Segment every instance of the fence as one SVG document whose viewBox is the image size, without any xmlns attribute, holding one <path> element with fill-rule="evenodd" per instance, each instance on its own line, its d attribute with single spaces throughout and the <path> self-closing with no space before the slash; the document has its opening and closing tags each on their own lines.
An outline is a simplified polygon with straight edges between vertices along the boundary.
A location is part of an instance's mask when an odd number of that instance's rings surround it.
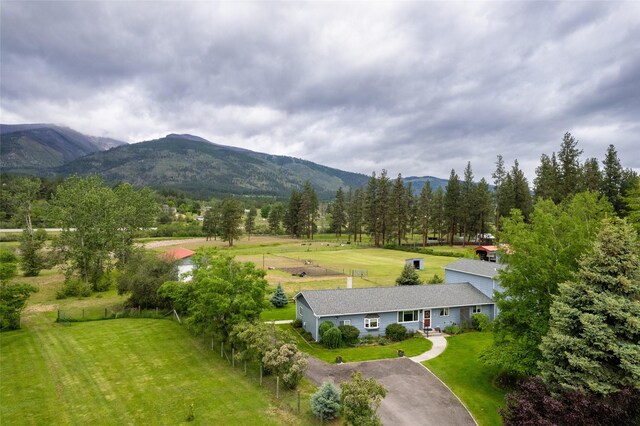
<svg viewBox="0 0 640 426">
<path fill-rule="evenodd" d="M 180 323 L 180 320 L 174 310 L 154 309 L 141 309 L 141 307 L 131 308 L 126 308 L 121 304 L 117 304 L 104 307 L 90 307 L 58 308 L 56 322 L 67 324 L 73 322 L 91 321 L 124 318 L 163 318 L 167 317 L 176 318 Z"/>
</svg>

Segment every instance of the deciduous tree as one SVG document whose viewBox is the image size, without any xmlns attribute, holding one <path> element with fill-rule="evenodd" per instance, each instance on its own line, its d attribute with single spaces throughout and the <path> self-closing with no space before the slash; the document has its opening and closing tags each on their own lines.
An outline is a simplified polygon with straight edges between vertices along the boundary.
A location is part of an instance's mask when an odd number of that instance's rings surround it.
<svg viewBox="0 0 640 426">
<path fill-rule="evenodd" d="M 352 372 L 351 380 L 340 384 L 341 390 L 341 401 L 343 408 L 343 415 L 345 424 L 353 426 L 377 426 L 382 424 L 377 414 L 377 410 L 384 397 L 385 397 L 388 391 L 373 378 L 365 379 L 359 371 Z"/>
</svg>

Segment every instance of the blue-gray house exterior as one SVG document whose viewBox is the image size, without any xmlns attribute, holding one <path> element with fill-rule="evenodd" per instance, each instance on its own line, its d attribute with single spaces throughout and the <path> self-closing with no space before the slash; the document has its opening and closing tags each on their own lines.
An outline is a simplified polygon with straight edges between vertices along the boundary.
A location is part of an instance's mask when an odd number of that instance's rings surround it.
<svg viewBox="0 0 640 426">
<path fill-rule="evenodd" d="M 502 292 L 504 290 L 500 283 L 498 275 L 500 270 L 506 267 L 506 265 L 498 263 L 464 258 L 449 264 L 444 267 L 445 271 L 445 283 L 449 283 L 468 282 L 487 296 L 493 299 L 495 291 Z M 496 305 L 494 316 L 497 316 L 498 310 Z"/>
<path fill-rule="evenodd" d="M 324 321 L 331 321 L 336 326 L 346 324 L 354 326 L 360 330 L 360 336 L 373 335 L 384 335 L 386 327 L 393 323 L 400 323 L 410 330 L 423 330 L 427 328 L 442 328 L 451 324 L 460 324 L 469 320 L 474 313 L 485 313 L 492 321 L 494 317 L 494 301 L 468 282 L 431 285 L 405 286 L 326 290 L 303 290 L 295 296 L 296 304 L 296 318 L 302 321 L 304 329 L 312 334 L 315 341 L 319 340 L 318 331 L 319 325 Z"/>
</svg>

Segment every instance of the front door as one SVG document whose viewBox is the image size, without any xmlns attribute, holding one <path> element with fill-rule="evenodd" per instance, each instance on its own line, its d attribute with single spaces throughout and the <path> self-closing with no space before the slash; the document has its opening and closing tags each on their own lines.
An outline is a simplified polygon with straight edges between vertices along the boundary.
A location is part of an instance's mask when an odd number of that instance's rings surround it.
<svg viewBox="0 0 640 426">
<path fill-rule="evenodd" d="M 431 327 L 431 311 L 429 310 L 424 310 L 424 328 L 427 329 Z"/>
</svg>

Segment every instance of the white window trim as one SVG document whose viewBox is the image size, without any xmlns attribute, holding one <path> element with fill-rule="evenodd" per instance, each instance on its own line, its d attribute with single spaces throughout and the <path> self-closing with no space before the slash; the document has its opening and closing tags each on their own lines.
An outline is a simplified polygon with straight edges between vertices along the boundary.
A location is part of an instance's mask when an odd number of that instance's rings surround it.
<svg viewBox="0 0 640 426">
<path fill-rule="evenodd" d="M 303 307 L 302 305 L 299 305 L 299 309 L 298 312 L 300 316 L 304 316 Z"/>
<path fill-rule="evenodd" d="M 450 316 L 450 309 L 449 307 L 445 307 L 440 309 L 440 316 L 442 317 L 446 317 Z"/>
<path fill-rule="evenodd" d="M 479 305 L 475 305 L 472 310 L 472 314 L 482 313 L 482 307 Z"/>
<path fill-rule="evenodd" d="M 373 329 L 379 329 L 380 327 L 380 318 L 364 318 L 364 328 L 368 330 Z M 376 323 L 376 326 L 371 326 L 371 322 L 373 319 Z"/>
<path fill-rule="evenodd" d="M 418 322 L 419 320 L 419 314 L 418 310 L 412 310 L 408 311 L 398 311 L 398 323 L 405 323 Z M 406 312 L 410 312 L 414 313 L 414 319 L 410 321 L 400 321 L 400 316 L 404 317 L 404 313 Z"/>
</svg>

